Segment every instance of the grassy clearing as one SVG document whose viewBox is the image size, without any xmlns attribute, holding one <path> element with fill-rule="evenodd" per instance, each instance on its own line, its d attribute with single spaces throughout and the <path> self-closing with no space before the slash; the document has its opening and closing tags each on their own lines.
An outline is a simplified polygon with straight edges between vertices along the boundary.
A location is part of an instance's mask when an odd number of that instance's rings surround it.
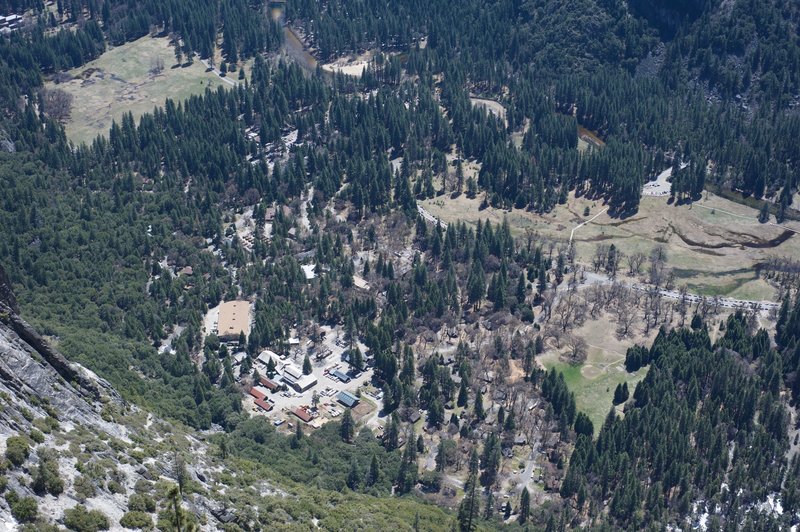
<svg viewBox="0 0 800 532">
<path fill-rule="evenodd" d="M 569 388 L 576 395 L 576 407 L 590 417 L 596 428 L 600 427 L 612 405 L 613 392 L 618 383 L 627 382 L 631 392 L 637 383 L 645 376 L 647 368 L 643 368 L 634 373 L 628 373 L 624 366 L 625 353 L 628 347 L 637 342 L 649 346 L 658 331 L 652 330 L 647 336 L 637 332 L 633 337 L 622 339 L 616 338 L 614 327 L 608 325 L 614 320 L 609 316 L 604 316 L 598 320 L 588 321 L 579 328 L 575 329 L 574 334 L 585 338 L 589 346 L 587 359 L 582 365 L 572 365 L 559 359 L 562 350 L 551 348 L 539 357 L 539 361 L 547 370 L 554 368 L 562 373 Z"/>
<path fill-rule="evenodd" d="M 597 431 L 602 424 L 612 405 L 612 398 L 615 387 L 622 382 L 628 382 L 628 386 L 632 390 L 638 382 L 644 378 L 647 368 L 643 368 L 632 374 L 628 374 L 624 369 L 624 364 L 616 365 L 599 372 L 586 372 L 587 366 L 575 366 L 559 361 L 556 357 L 545 355 L 541 360 L 547 369 L 554 368 L 558 371 L 563 373 L 569 389 L 575 394 L 577 409 L 588 415 Z"/>
<path fill-rule="evenodd" d="M 708 193 L 706 198 L 691 205 L 669 205 L 665 197 L 642 197 L 639 213 L 625 219 L 614 219 L 604 214 L 574 233 L 578 262 L 589 265 L 598 243 L 613 244 L 627 255 L 637 252 L 647 253 L 657 245 L 664 245 L 668 254 L 668 265 L 675 269 L 680 284 L 685 284 L 696 293 L 757 300 L 769 300 L 775 297 L 773 288 L 755 275 L 755 266 L 770 256 L 800 256 L 800 233 L 777 245 L 771 245 L 768 241 L 778 238 L 786 229 L 757 222 L 757 210 Z M 517 236 L 532 232 L 551 238 L 567 241 L 573 227 L 598 213 L 604 206 L 601 202 L 570 196 L 565 205 L 559 205 L 550 213 L 538 214 L 520 210 L 480 209 L 481 196 L 471 200 L 462 195 L 456 198 L 441 196 L 421 203 L 430 212 L 448 222 L 460 220 L 470 223 L 485 219 L 498 224 L 506 217 Z M 785 227 L 800 230 L 800 222 L 786 222 Z M 588 206 L 590 215 L 585 217 L 583 213 Z"/>
<path fill-rule="evenodd" d="M 75 143 L 90 142 L 99 134 L 107 134 L 113 120 L 119 121 L 124 113 L 130 111 L 137 118 L 163 104 L 167 97 L 180 102 L 192 95 L 204 92 L 207 87 L 214 89 L 222 84 L 221 80 L 198 61 L 189 66 L 177 67 L 173 51 L 166 38 L 145 37 L 108 51 L 96 60 L 69 72 L 74 79 L 57 85 L 49 82 L 48 86 L 61 88 L 74 96 L 73 112 L 65 126 L 68 137 Z M 155 58 L 161 58 L 165 67 L 162 73 L 153 75 L 149 72 Z"/>
</svg>

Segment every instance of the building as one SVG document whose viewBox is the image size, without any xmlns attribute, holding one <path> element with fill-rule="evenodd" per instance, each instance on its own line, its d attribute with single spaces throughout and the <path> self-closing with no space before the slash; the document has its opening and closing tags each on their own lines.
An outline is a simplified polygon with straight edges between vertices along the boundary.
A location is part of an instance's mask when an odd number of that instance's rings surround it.
<svg viewBox="0 0 800 532">
<path fill-rule="evenodd" d="M 311 264 L 309 265 L 305 265 L 301 266 L 301 270 L 302 269 L 305 276 L 306 280 L 313 280 L 317 275 L 315 271 L 316 267 L 316 264 Z"/>
<path fill-rule="evenodd" d="M 345 373 L 339 370 L 335 370 L 330 374 L 339 380 L 344 383 L 348 383 L 351 381 L 351 377 L 349 376 Z"/>
<path fill-rule="evenodd" d="M 313 418 L 310 412 L 306 408 L 302 407 L 298 407 L 291 412 L 302 421 L 308 424 Z"/>
<path fill-rule="evenodd" d="M 0 29 L 4 29 L 13 30 L 17 29 L 22 26 L 23 18 L 21 15 L 15 14 L 4 16 L 0 16 Z"/>
<path fill-rule="evenodd" d="M 317 384 L 317 378 L 312 374 L 304 375 L 301 369 L 293 364 L 289 363 L 284 366 L 282 375 L 284 381 L 299 393 L 302 393 L 308 390 Z"/>
<path fill-rule="evenodd" d="M 359 400 L 356 396 L 346 391 L 341 391 L 337 396 L 337 400 L 343 405 L 348 408 L 353 408 L 358 404 Z"/>
<path fill-rule="evenodd" d="M 260 376 L 260 384 L 271 392 L 274 393 L 280 389 L 280 385 L 272 380 L 264 376 Z"/>
<path fill-rule="evenodd" d="M 218 337 L 222 340 L 237 340 L 242 332 L 246 337 L 250 335 L 250 310 L 251 304 L 247 301 L 239 300 L 225 302 L 220 305 L 218 324 Z"/>
<path fill-rule="evenodd" d="M 261 352 L 257 358 L 257 361 L 265 366 L 269 364 L 270 359 L 272 359 L 277 368 L 280 361 L 279 356 L 274 352 L 270 350 L 266 349 Z"/>
<path fill-rule="evenodd" d="M 414 409 L 408 412 L 406 416 L 407 421 L 412 424 L 418 422 L 421 417 L 421 415 L 418 410 Z"/>
<path fill-rule="evenodd" d="M 255 399 L 255 404 L 260 408 L 266 412 L 269 412 L 273 407 L 274 406 L 265 399 Z"/>
<path fill-rule="evenodd" d="M 267 397 L 266 396 L 262 391 L 255 387 L 254 387 L 249 390 L 249 394 L 257 400 L 263 400 Z"/>
</svg>

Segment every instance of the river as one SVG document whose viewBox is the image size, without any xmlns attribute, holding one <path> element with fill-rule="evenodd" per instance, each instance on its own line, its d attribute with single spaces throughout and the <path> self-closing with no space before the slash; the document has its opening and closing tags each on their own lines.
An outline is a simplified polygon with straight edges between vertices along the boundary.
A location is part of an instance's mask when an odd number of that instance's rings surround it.
<svg viewBox="0 0 800 532">
<path fill-rule="evenodd" d="M 298 63 L 303 69 L 312 74 L 316 73 L 318 61 L 307 50 L 302 42 L 289 25 L 283 24 L 284 42 L 283 47 L 289 57 Z"/>
<path fill-rule="evenodd" d="M 274 21 L 281 23 L 283 28 L 284 40 L 282 48 L 286 52 L 287 56 L 293 60 L 309 74 L 315 74 L 317 70 L 318 61 L 307 49 L 302 41 L 291 27 L 286 22 L 284 16 L 284 8 L 274 4 L 270 9 L 270 14 Z"/>
</svg>

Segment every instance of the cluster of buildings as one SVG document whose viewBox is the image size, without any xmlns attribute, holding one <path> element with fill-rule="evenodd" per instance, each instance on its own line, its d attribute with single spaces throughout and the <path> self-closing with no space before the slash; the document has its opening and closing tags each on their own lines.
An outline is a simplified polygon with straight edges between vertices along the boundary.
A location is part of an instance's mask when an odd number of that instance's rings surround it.
<svg viewBox="0 0 800 532">
<path fill-rule="evenodd" d="M 317 378 L 312 374 L 305 375 L 297 365 L 291 362 L 284 362 L 284 360 L 271 350 L 263 350 L 256 359 L 265 369 L 269 365 L 271 360 L 278 372 L 275 378 L 269 381 L 279 385 L 282 383 L 292 388 L 299 393 L 303 393 L 314 387 L 318 382 Z"/>
<path fill-rule="evenodd" d="M 0 15 L 0 33 L 5 34 L 9 33 L 22 27 L 23 21 L 23 16 L 15 14 L 11 14 L 9 15 Z"/>
</svg>

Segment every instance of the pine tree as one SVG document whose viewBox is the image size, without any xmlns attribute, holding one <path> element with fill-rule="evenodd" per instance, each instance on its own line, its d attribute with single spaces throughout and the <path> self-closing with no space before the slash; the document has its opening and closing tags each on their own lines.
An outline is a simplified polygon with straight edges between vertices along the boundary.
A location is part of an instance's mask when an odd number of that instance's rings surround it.
<svg viewBox="0 0 800 532">
<path fill-rule="evenodd" d="M 438 472 L 444 472 L 446 465 L 446 451 L 445 446 L 444 439 L 441 439 L 438 446 L 437 453 L 435 459 L 435 470 Z"/>
<path fill-rule="evenodd" d="M 770 217 L 769 206 L 768 202 L 764 201 L 760 209 L 758 217 L 758 221 L 763 224 L 768 222 Z"/>
<path fill-rule="evenodd" d="M 491 432 L 484 445 L 483 453 L 481 459 L 481 464 L 483 468 L 483 472 L 481 476 L 481 481 L 482 485 L 488 487 L 494 484 L 499 470 L 501 458 L 500 442 L 496 434 Z"/>
<path fill-rule="evenodd" d="M 457 406 L 462 407 L 466 406 L 468 399 L 468 391 L 466 383 L 466 379 L 462 379 L 460 384 L 459 393 L 457 399 Z"/>
<path fill-rule="evenodd" d="M 477 473 L 478 471 L 478 457 L 477 452 L 474 448 L 470 456 L 469 469 L 469 475 L 465 487 L 465 496 L 459 506 L 458 513 L 458 518 L 459 530 L 462 532 L 471 532 L 477 528 L 476 518 L 480 513 L 480 502 L 477 489 L 478 481 Z"/>
<path fill-rule="evenodd" d="M 516 427 L 514 409 L 513 411 L 513 407 L 506 418 L 503 430 L 510 433 L 514 431 Z"/>
<path fill-rule="evenodd" d="M 358 346 L 356 346 L 350 350 L 350 356 L 349 361 L 352 368 L 358 371 L 361 371 L 363 367 L 363 356 Z"/>
<path fill-rule="evenodd" d="M 346 482 L 347 486 L 352 490 L 357 490 L 360 476 L 355 458 L 351 459 L 351 465 L 349 473 L 347 477 Z"/>
<path fill-rule="evenodd" d="M 489 520 L 494 517 L 494 498 L 492 490 L 490 489 L 487 494 L 486 503 L 484 510 L 484 519 Z"/>
<path fill-rule="evenodd" d="M 312 366 L 308 354 L 306 354 L 304 358 L 302 370 L 304 375 L 308 375 L 312 373 Z"/>
<path fill-rule="evenodd" d="M 522 491 L 520 499 L 519 515 L 518 518 L 520 524 L 525 524 L 528 520 L 530 509 L 530 495 L 526 487 Z"/>
<path fill-rule="evenodd" d="M 377 483 L 380 479 L 381 472 L 379 463 L 376 455 L 373 453 L 368 474 L 367 481 L 367 485 L 371 486 Z"/>
<path fill-rule="evenodd" d="M 474 415 L 477 420 L 481 421 L 485 418 L 485 414 L 483 405 L 482 395 L 479 390 L 476 394 L 476 397 L 474 405 Z"/>
<path fill-rule="evenodd" d="M 341 425 L 340 430 L 340 435 L 343 441 L 348 443 L 351 442 L 354 435 L 355 429 L 355 425 L 350 408 L 346 408 L 342 417 Z"/>
</svg>

